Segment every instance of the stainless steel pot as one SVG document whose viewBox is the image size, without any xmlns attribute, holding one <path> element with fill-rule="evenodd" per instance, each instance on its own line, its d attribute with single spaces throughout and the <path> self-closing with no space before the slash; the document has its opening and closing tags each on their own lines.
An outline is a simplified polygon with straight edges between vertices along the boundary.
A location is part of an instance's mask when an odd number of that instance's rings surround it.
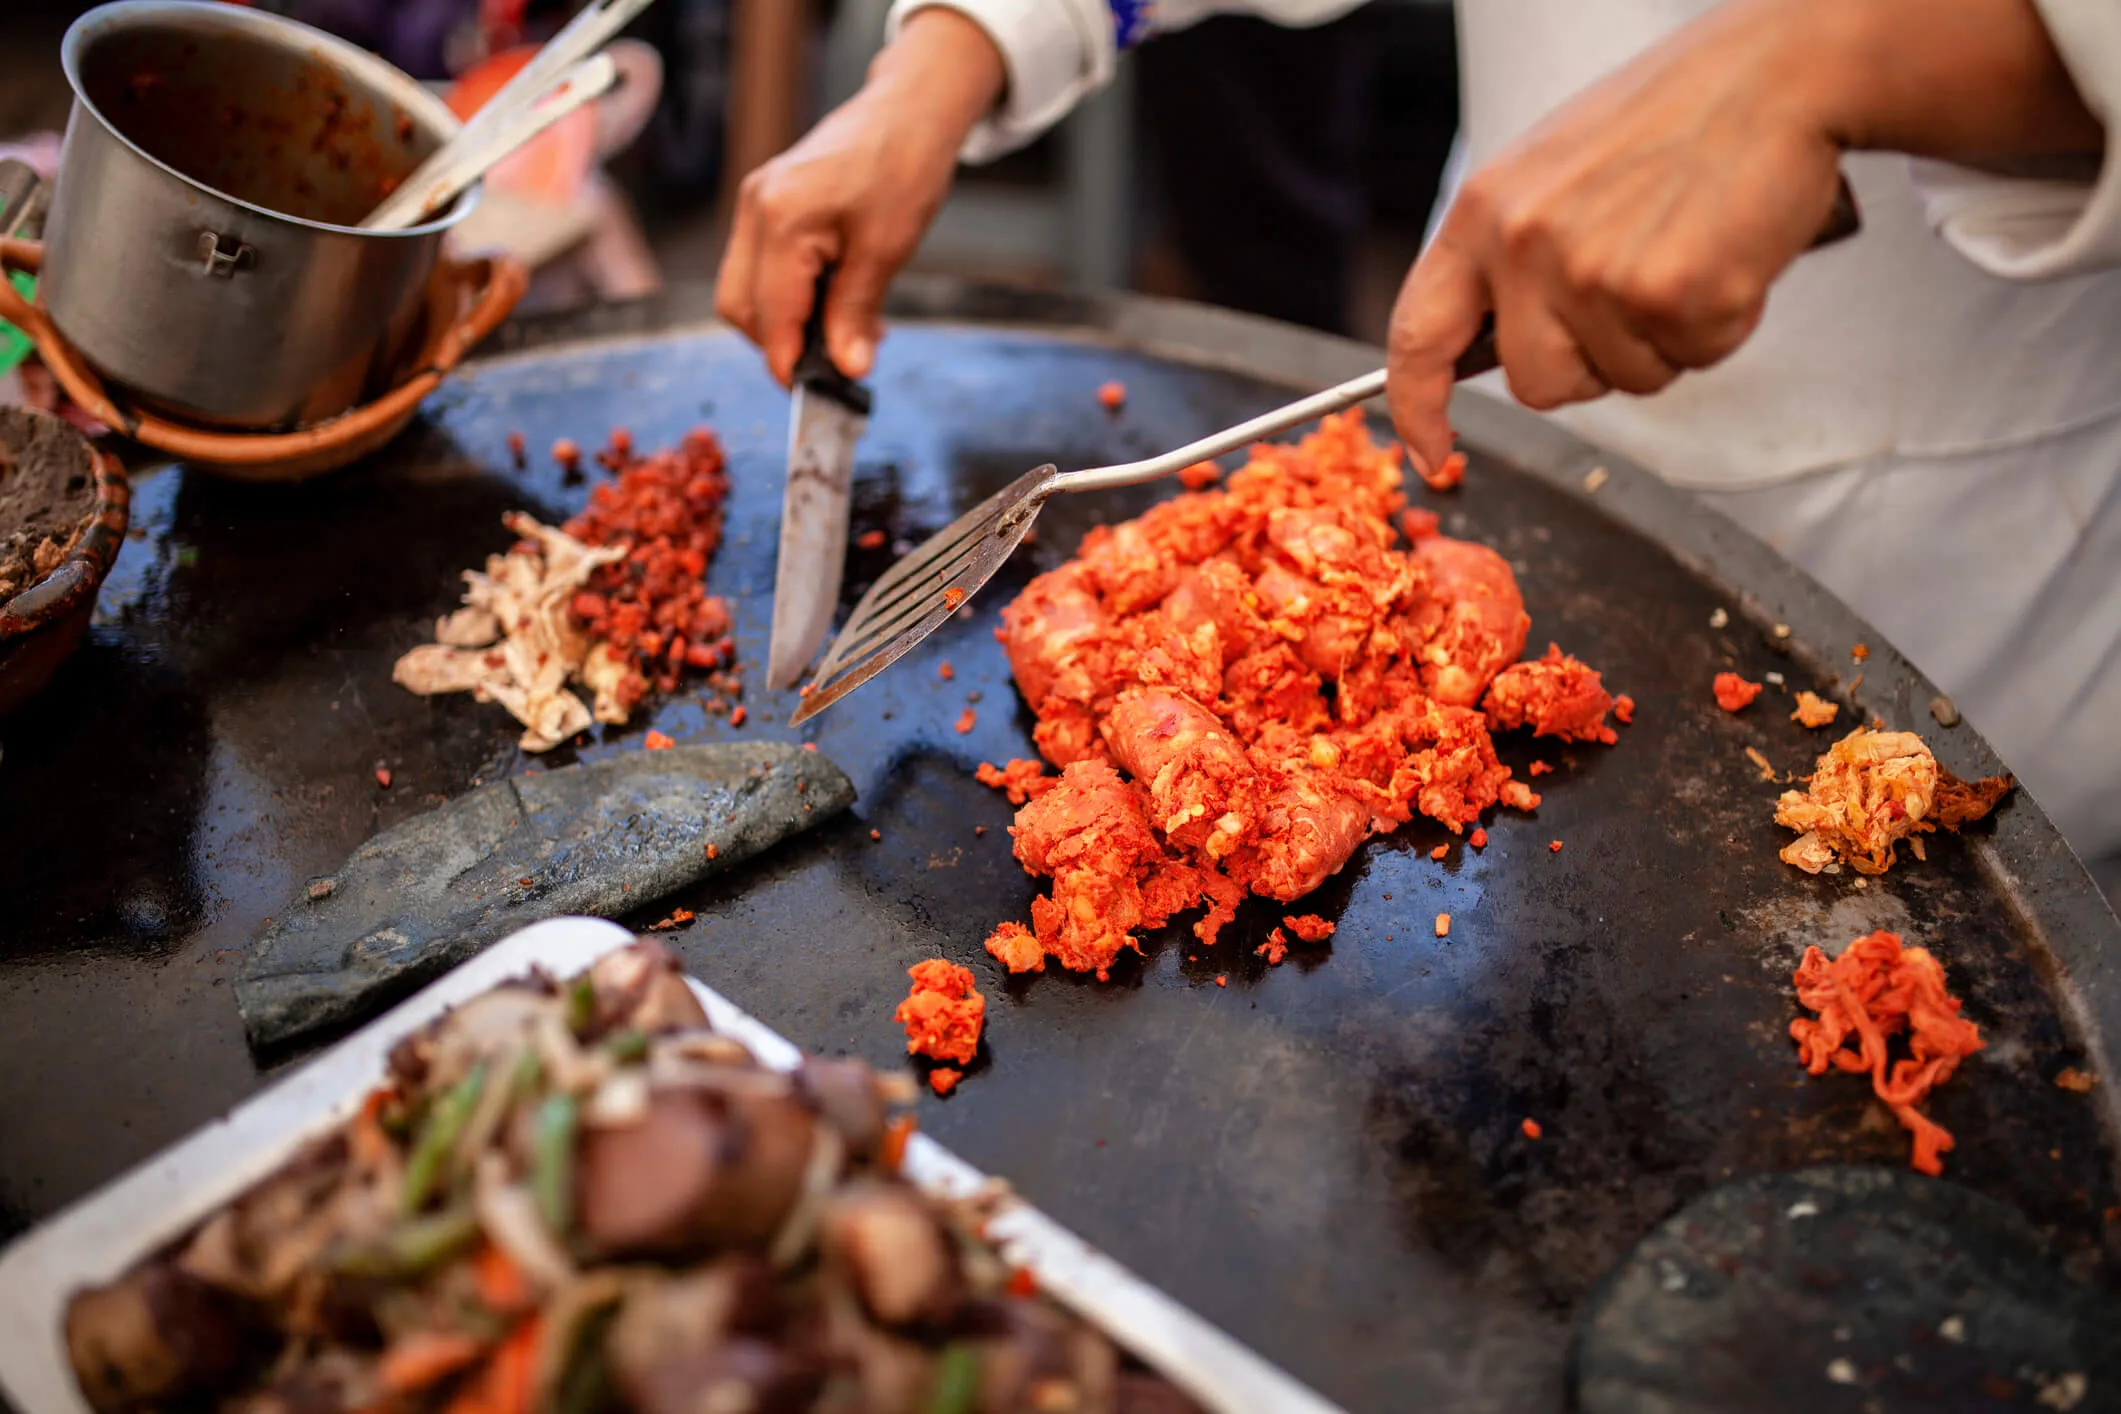
<svg viewBox="0 0 2121 1414">
<path fill-rule="evenodd" d="M 57 329 L 92 366 L 148 405 L 206 424 L 247 429 L 294 427 L 338 414 L 378 390 L 418 332 L 423 295 L 446 230 L 471 208 L 477 188 L 426 225 L 399 232 L 363 232 L 353 226 L 458 125 L 445 104 L 393 65 L 321 31 L 245 7 L 191 0 L 125 0 L 88 11 L 67 31 L 61 57 L 75 96 L 46 230 L 40 297 Z"/>
</svg>

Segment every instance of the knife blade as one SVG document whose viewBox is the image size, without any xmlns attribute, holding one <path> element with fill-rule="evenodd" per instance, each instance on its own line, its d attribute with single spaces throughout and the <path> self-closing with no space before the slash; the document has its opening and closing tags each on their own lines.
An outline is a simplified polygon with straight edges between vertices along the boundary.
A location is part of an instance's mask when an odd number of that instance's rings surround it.
<svg viewBox="0 0 2121 1414">
<path fill-rule="evenodd" d="M 847 541 L 854 449 L 865 428 L 872 404 L 870 389 L 845 377 L 834 367 L 824 349 L 823 316 L 830 270 L 819 281 L 794 384 L 767 677 L 769 687 L 777 691 L 794 686 L 816 655 L 831 627 L 842 579 Z"/>
</svg>

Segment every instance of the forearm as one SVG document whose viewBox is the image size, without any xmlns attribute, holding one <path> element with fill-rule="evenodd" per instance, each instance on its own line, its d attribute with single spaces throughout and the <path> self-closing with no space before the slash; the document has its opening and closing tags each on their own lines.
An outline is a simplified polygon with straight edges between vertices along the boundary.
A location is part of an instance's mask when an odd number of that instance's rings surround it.
<svg viewBox="0 0 2121 1414">
<path fill-rule="evenodd" d="M 868 86 L 881 92 L 905 95 L 929 111 L 936 131 L 954 134 L 950 150 L 955 151 L 975 125 L 1001 102 L 1007 87 L 1007 73 L 1000 50 L 980 25 L 954 9 L 939 5 L 920 9 L 907 16 L 896 37 L 875 56 L 868 71 Z"/>
<path fill-rule="evenodd" d="M 1781 11 L 1778 27 L 1791 36 L 1795 95 L 1812 106 L 1827 134 L 1846 148 L 1888 150 L 1976 165 L 2035 156 L 2099 152 L 2106 140 L 2101 122 L 2086 105 L 2032 0 L 1740 0 L 1739 9 Z"/>
</svg>

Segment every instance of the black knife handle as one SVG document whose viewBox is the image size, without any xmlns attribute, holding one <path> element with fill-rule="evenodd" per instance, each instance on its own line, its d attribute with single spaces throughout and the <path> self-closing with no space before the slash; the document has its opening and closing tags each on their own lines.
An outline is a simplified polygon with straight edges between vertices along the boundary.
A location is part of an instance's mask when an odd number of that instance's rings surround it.
<svg viewBox="0 0 2121 1414">
<path fill-rule="evenodd" d="M 1862 227 L 1861 216 L 1853 192 L 1843 175 L 1838 180 L 1836 198 L 1825 221 L 1808 249 L 1814 251 L 1843 241 L 1859 233 Z M 1494 370 L 1501 365 L 1495 343 L 1495 319 L 1491 311 L 1484 315 L 1475 336 L 1456 361 L 1453 374 L 1459 382 Z"/>
<path fill-rule="evenodd" d="M 812 309 L 805 326 L 803 349 L 795 366 L 793 381 L 828 395 L 865 418 L 871 412 L 872 394 L 866 386 L 847 377 L 833 363 L 826 349 L 824 322 L 827 298 L 836 266 L 827 265 L 817 278 Z"/>
</svg>

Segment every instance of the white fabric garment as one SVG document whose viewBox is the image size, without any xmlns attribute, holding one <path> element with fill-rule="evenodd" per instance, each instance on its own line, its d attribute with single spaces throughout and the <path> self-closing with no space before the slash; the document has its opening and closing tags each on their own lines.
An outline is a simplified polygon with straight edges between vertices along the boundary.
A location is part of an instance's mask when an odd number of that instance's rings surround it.
<svg viewBox="0 0 2121 1414">
<path fill-rule="evenodd" d="M 2111 145 L 2095 180 L 2011 179 L 1883 154 L 1853 154 L 1844 163 L 1866 226 L 1859 239 L 1801 259 L 1776 286 L 1760 329 L 1730 361 L 1649 398 L 1614 396 L 1558 414 L 1563 423 L 1700 493 L 1823 580 L 1936 680 L 2009 763 L 2082 854 L 2121 853 L 2121 273 L 2121 151 Z M 1458 6 L 1464 123 L 1453 176 L 1477 166 L 1571 95 L 1711 6 L 1715 0 L 1468 0 Z M 1112 72 L 1116 28 L 1111 0 L 897 0 L 893 23 L 925 3 L 945 3 L 982 23 L 1006 55 L 1012 83 L 1006 104 L 967 144 L 967 160 L 981 160 L 1027 141 Z M 2121 112 L 2121 7 L 2110 0 L 2035 0 L 2088 105 L 2104 119 Z M 1354 7 L 1345 0 L 1267 0 L 1252 4 L 1159 0 L 1155 27 L 1171 29 L 1219 10 L 1247 10 L 1292 25 L 1326 21 Z"/>
<path fill-rule="evenodd" d="M 1732 359 L 1649 398 L 1614 396 L 1557 414 L 1568 426 L 1691 488 L 1794 559 L 1860 612 L 1955 699 L 2083 855 L 2121 852 L 2121 401 L 2121 237 L 2121 155 L 2112 146 L 2096 183 L 2006 179 L 1884 154 L 1853 154 L 1843 162 L 1866 226 L 1859 239 L 1800 259 L 1775 287 L 1760 329 Z M 1563 100 L 1699 13 L 1713 0 L 1479 0 L 1459 6 L 1465 170 L 1473 170 Z M 2121 110 L 2121 8 L 2100 0 L 2040 0 L 2043 13 L 2088 104 L 2102 116 Z"/>
<path fill-rule="evenodd" d="M 887 38 L 895 35 L 907 14 L 936 5 L 961 12 L 982 26 L 1001 50 L 1010 79 L 1002 106 L 973 132 L 962 153 L 965 162 L 989 161 L 1027 143 L 1064 116 L 1082 97 L 1110 80 L 1117 59 L 1123 16 L 1138 14 L 1149 32 L 1179 30 L 1217 13 L 1249 13 L 1292 27 L 1305 27 L 1333 20 L 1357 8 L 1364 0 L 1148 0 L 1115 3 L 1111 0 L 895 0 L 887 22 Z"/>
</svg>

